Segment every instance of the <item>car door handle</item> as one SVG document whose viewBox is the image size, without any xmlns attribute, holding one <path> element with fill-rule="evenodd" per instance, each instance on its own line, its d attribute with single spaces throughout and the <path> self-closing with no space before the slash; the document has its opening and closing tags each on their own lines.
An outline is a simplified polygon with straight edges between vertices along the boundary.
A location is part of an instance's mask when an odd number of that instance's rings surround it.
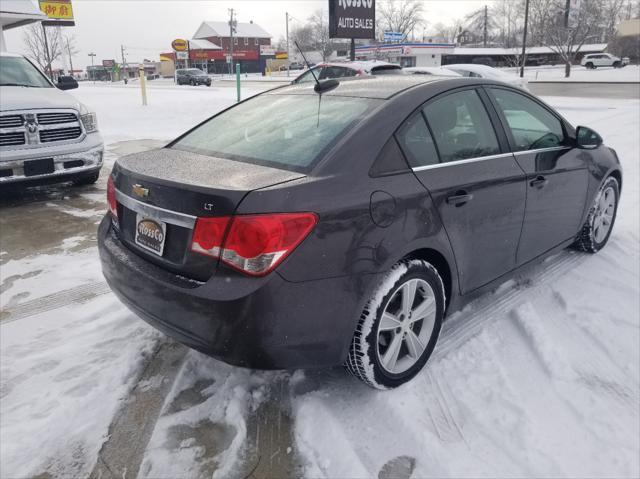
<svg viewBox="0 0 640 479">
<path fill-rule="evenodd" d="M 462 206 L 469 201 L 473 199 L 473 195 L 469 194 L 465 191 L 457 191 L 454 195 L 447 197 L 446 202 L 451 205 L 458 207 Z"/>
<path fill-rule="evenodd" d="M 548 184 L 548 180 L 543 176 L 538 176 L 537 178 L 533 180 L 529 183 L 531 187 L 534 187 L 539 189 L 543 188 Z"/>
</svg>

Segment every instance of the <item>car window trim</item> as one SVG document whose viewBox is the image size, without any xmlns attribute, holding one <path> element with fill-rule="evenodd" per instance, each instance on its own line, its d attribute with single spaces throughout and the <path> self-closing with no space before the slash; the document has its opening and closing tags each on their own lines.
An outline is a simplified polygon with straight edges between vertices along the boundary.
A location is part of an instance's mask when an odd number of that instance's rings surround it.
<svg viewBox="0 0 640 479">
<path fill-rule="evenodd" d="M 412 170 L 416 172 L 432 169 L 441 168 L 443 167 L 460 165 L 482 161 L 486 161 L 495 159 L 508 158 L 513 158 L 513 154 L 514 153 L 510 152 L 493 155 L 490 155 L 459 160 L 456 160 L 448 162 L 443 162 L 431 165 L 426 165 L 418 167 L 413 167 Z"/>
</svg>

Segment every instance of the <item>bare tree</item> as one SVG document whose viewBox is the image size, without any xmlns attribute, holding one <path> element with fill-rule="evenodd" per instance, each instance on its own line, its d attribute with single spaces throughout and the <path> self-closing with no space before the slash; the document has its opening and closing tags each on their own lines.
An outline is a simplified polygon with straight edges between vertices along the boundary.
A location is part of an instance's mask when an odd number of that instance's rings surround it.
<svg viewBox="0 0 640 479">
<path fill-rule="evenodd" d="M 313 48 L 321 54 L 323 61 L 327 61 L 335 49 L 334 43 L 329 35 L 329 25 L 328 12 L 321 10 L 317 10 L 308 18 Z"/>
<path fill-rule="evenodd" d="M 384 0 L 379 3 L 377 14 L 378 18 L 377 25 L 379 31 L 388 31 L 402 33 L 403 41 L 418 27 L 425 25 L 423 17 L 424 10 L 422 1 L 417 0 Z"/>
<path fill-rule="evenodd" d="M 36 62 L 43 71 L 47 71 L 51 76 L 50 66 L 49 62 L 53 63 L 60 58 L 63 53 L 63 39 L 59 28 L 47 28 L 47 43 L 45 39 L 43 28 L 38 22 L 25 27 L 25 31 L 23 34 L 23 40 L 28 52 L 27 56 Z M 48 44 L 48 54 L 45 45 Z"/>
<path fill-rule="evenodd" d="M 431 34 L 426 37 L 434 37 L 445 41 L 446 42 L 455 43 L 458 36 L 464 23 L 462 19 L 456 19 L 451 22 L 447 24 L 440 22 L 434 25 L 431 30 Z"/>
<path fill-rule="evenodd" d="M 599 31 L 603 23 L 603 9 L 602 0 L 581 0 L 580 8 L 575 17 L 575 22 L 569 29 L 565 24 L 565 0 L 557 0 L 549 2 L 545 0 L 532 0 L 532 5 L 538 2 L 551 3 L 550 7 L 545 11 L 540 9 L 543 32 L 539 32 L 543 39 L 543 43 L 552 49 L 561 58 L 565 65 L 565 77 L 569 77 L 572 63 L 575 62 L 583 44 L 594 39 Z"/>
<path fill-rule="evenodd" d="M 292 46 L 295 47 L 294 42 L 304 51 L 314 50 L 314 35 L 313 30 L 311 26 L 307 24 L 303 26 L 294 28 L 291 32 Z"/>
<path fill-rule="evenodd" d="M 521 0 L 500 0 L 491 7 L 491 16 L 495 30 L 494 37 L 505 48 L 512 48 L 521 45 L 521 39 L 524 23 L 524 2 Z"/>
</svg>

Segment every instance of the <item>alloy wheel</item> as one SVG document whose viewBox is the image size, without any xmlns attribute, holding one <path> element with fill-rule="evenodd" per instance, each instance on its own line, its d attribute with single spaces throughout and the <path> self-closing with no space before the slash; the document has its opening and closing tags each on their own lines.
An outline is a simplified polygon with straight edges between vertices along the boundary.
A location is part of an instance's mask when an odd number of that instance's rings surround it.
<svg viewBox="0 0 640 479">
<path fill-rule="evenodd" d="M 407 281 L 398 287 L 385 306 L 377 331 L 377 353 L 380 364 L 386 371 L 392 374 L 401 374 L 408 370 L 420 359 L 428 345 L 434 329 L 436 320 L 436 299 L 432 288 L 427 282 L 421 279 L 414 278 Z"/>
<path fill-rule="evenodd" d="M 612 226 L 615 211 L 616 201 L 616 195 L 614 189 L 611 187 L 607 187 L 599 197 L 593 224 L 594 238 L 597 243 L 601 243 L 607 236 Z"/>
</svg>

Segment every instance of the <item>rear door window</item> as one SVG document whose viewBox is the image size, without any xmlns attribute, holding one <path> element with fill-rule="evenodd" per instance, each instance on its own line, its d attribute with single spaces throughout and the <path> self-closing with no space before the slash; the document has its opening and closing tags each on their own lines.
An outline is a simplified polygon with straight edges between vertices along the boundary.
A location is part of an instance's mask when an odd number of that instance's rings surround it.
<svg viewBox="0 0 640 479">
<path fill-rule="evenodd" d="M 444 96 L 428 104 L 422 109 L 433 135 L 442 163 L 499 154 L 500 149 L 496 135 L 487 112 L 476 90 L 465 90 Z"/>
<path fill-rule="evenodd" d="M 343 135 L 353 127 L 372 108 L 382 101 L 365 98 L 307 95 L 265 94 L 246 101 L 212 118 L 194 129 L 173 143 L 171 147 L 211 156 L 305 172 Z"/>
<path fill-rule="evenodd" d="M 565 142 L 565 135 L 561 121 L 544 107 L 536 102 L 521 94 L 504 89 L 492 88 L 490 90 L 494 97 L 499 108 L 503 114 L 513 138 L 513 151 L 523 151 L 562 146 Z"/>
<path fill-rule="evenodd" d="M 397 140 L 409 164 L 412 168 L 436 164 L 439 163 L 438 154 L 431 135 L 421 113 L 420 112 L 407 119 L 396 133 Z"/>
</svg>

